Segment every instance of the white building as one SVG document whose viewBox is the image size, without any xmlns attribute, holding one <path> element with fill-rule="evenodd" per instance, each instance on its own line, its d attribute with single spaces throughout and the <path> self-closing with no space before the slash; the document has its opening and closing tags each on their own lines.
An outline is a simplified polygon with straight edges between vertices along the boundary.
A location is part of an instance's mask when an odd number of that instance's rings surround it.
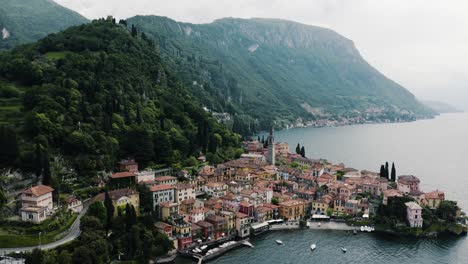
<svg viewBox="0 0 468 264">
<path fill-rule="evenodd" d="M 217 197 L 218 198 L 226 195 L 227 191 L 228 188 L 226 184 L 221 182 L 210 182 L 205 185 L 205 193 L 213 197 Z"/>
<path fill-rule="evenodd" d="M 167 202 L 174 203 L 175 201 L 175 187 L 170 185 L 162 184 L 158 184 L 160 185 L 155 185 L 150 187 L 150 189 L 153 194 L 153 206 L 155 207 L 159 205 L 160 203 Z"/>
<path fill-rule="evenodd" d="M 73 196 L 72 196 L 67 199 L 67 209 L 72 211 L 76 213 L 80 213 L 82 211 L 83 207 L 83 205 L 81 201 L 75 197 Z"/>
<path fill-rule="evenodd" d="M 28 221 L 36 223 L 40 223 L 53 213 L 53 204 L 52 193 L 54 189 L 48 186 L 44 185 L 38 185 L 25 190 L 24 190 L 21 195 L 22 208 L 20 209 L 21 217 L 23 221 Z"/>
<path fill-rule="evenodd" d="M 161 177 L 157 177 L 154 179 L 157 184 L 174 185 L 178 184 L 177 183 L 177 177 L 171 176 L 159 176 Z"/>
</svg>

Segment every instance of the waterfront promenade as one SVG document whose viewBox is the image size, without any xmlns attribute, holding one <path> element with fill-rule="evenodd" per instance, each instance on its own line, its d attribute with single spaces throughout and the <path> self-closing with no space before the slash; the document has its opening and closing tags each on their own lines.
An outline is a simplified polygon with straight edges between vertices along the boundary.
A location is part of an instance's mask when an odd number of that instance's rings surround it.
<svg viewBox="0 0 468 264">
<path fill-rule="evenodd" d="M 351 231 L 355 229 L 357 228 L 355 227 L 350 226 L 345 223 L 331 222 L 321 222 L 319 227 L 318 222 L 310 222 L 310 220 L 307 224 L 308 228 L 311 229 L 334 230 Z M 272 225 L 269 230 L 273 231 L 282 230 L 291 230 L 300 229 L 299 225 L 291 225 L 281 224 L 279 225 Z"/>
</svg>

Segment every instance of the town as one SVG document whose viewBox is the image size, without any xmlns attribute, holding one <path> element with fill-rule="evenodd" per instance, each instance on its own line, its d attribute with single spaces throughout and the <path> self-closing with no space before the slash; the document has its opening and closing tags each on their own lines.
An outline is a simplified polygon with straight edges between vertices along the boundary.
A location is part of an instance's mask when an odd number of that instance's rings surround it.
<svg viewBox="0 0 468 264">
<path fill-rule="evenodd" d="M 349 168 L 342 164 L 332 164 L 324 160 L 313 160 L 305 157 L 304 148 L 298 145 L 295 153 L 290 153 L 288 143 L 275 142 L 272 129 L 266 138 L 243 142 L 245 152 L 239 158 L 215 165 L 207 165 L 204 156 L 198 157 L 199 169 L 191 171 L 184 169 L 177 171 L 171 169 L 151 170 L 141 170 L 134 159 L 121 160 L 118 164 L 119 170 L 96 183 L 99 189 L 108 190 L 91 197 L 86 203 L 71 195 L 66 197 L 65 209 L 75 213 L 81 213 L 90 204 L 105 204 L 107 199 L 111 199 L 115 216 L 125 214 L 130 205 L 138 216 L 143 207 L 149 207 L 155 218 L 154 228 L 169 238 L 173 247 L 172 253 L 161 260 L 173 260 L 177 254 L 207 260 L 240 245 L 252 246 L 248 241 L 249 237 L 269 230 L 296 229 L 312 227 L 325 229 L 338 226 L 344 230 L 363 230 L 364 225 L 367 231 L 404 232 L 414 234 L 434 234 L 441 230 L 431 229 L 433 223 L 425 223 L 427 214 L 441 222 L 463 226 L 462 232 L 466 233 L 466 226 L 459 221 L 464 215 L 454 201 L 446 201 L 444 191 L 434 190 L 424 193 L 420 188 L 420 181 L 416 176 L 406 175 L 396 177 L 394 166 L 390 175 L 387 165 L 383 165 L 380 173 Z M 40 184 L 24 190 L 19 197 L 21 204 L 19 211 L 22 221 L 38 224 L 50 218 L 54 218 L 58 209 L 52 198 L 53 188 Z M 144 186 L 151 192 L 150 204 L 141 198 L 137 187 Z M 327 227 L 328 222 L 335 222 L 335 225 Z M 402 205 L 405 213 L 400 215 Z"/>
</svg>

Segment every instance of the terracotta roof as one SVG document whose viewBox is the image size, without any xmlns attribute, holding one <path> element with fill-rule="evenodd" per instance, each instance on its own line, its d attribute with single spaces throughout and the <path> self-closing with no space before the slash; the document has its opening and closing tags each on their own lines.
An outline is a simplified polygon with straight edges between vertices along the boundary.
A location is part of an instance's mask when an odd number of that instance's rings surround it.
<svg viewBox="0 0 468 264">
<path fill-rule="evenodd" d="M 123 178 L 134 177 L 137 175 L 133 172 L 119 172 L 112 174 L 110 177 L 114 179 Z"/>
<path fill-rule="evenodd" d="M 118 163 L 118 164 L 123 165 L 137 165 L 137 162 L 133 159 L 125 159 L 127 160 L 122 160 L 119 162 Z"/>
<path fill-rule="evenodd" d="M 408 202 L 404 204 L 409 208 L 413 210 L 417 210 L 422 209 L 420 205 L 414 202 Z"/>
<path fill-rule="evenodd" d="M 212 227 L 214 226 L 210 223 L 202 220 L 203 221 L 200 221 L 196 223 L 198 226 L 207 228 L 208 227 Z"/>
<path fill-rule="evenodd" d="M 437 191 L 433 191 L 425 194 L 425 197 L 428 199 L 445 199 L 445 195 L 444 192 L 436 190 Z"/>
<path fill-rule="evenodd" d="M 421 181 L 416 177 L 412 175 L 400 175 L 402 176 L 398 176 L 398 180 L 399 184 L 400 182 L 405 184 L 418 183 Z"/>
<path fill-rule="evenodd" d="M 290 201 L 286 201 L 279 204 L 281 206 L 292 206 L 299 205 L 303 204 L 303 202 L 299 200 L 288 200 Z"/>
<path fill-rule="evenodd" d="M 119 199 L 124 196 L 128 196 L 126 197 L 137 194 L 139 193 L 135 190 L 129 188 L 125 188 L 123 189 L 118 189 L 110 191 L 109 190 L 109 195 L 112 200 L 115 201 Z M 105 197 L 105 193 L 100 193 L 93 199 L 95 200 L 104 201 Z"/>
<path fill-rule="evenodd" d="M 238 218 L 245 218 L 249 216 L 245 214 L 240 212 L 236 212 L 237 219 Z"/>
<path fill-rule="evenodd" d="M 158 185 L 155 185 L 150 187 L 150 190 L 153 192 L 161 191 L 166 190 L 175 189 L 175 187 L 170 185 L 162 184 Z"/>
<path fill-rule="evenodd" d="M 156 228 L 163 229 L 167 227 L 172 227 L 171 225 L 163 222 L 157 222 L 154 224 Z"/>
<path fill-rule="evenodd" d="M 171 180 L 176 180 L 177 178 L 178 177 L 170 176 L 161 176 L 156 178 L 155 177 L 155 181 L 160 181 L 158 182 L 162 181 Z"/>
<path fill-rule="evenodd" d="M 193 188 L 193 186 L 189 184 L 185 184 L 181 183 L 182 184 L 176 184 L 175 186 L 178 190 L 182 189 L 186 189 Z"/>
<path fill-rule="evenodd" d="M 388 197 L 397 196 L 401 197 L 403 196 L 400 191 L 393 189 L 389 189 L 384 191 L 384 196 Z"/>
<path fill-rule="evenodd" d="M 30 194 L 36 196 L 40 196 L 54 191 L 54 189 L 49 186 L 45 185 L 38 185 L 33 187 L 32 187 L 23 191 L 24 194 Z"/>
</svg>

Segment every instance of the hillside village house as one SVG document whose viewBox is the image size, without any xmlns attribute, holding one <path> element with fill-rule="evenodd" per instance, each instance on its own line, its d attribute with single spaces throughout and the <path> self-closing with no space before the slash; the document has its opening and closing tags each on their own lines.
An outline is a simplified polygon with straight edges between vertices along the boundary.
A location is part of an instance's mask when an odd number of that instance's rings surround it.
<svg viewBox="0 0 468 264">
<path fill-rule="evenodd" d="M 415 227 L 420 228 L 423 226 L 422 207 L 416 203 L 414 202 L 407 202 L 405 204 L 407 208 L 407 220 L 409 225 L 414 228 Z"/>
<path fill-rule="evenodd" d="M 402 193 L 398 190 L 393 189 L 389 189 L 383 192 L 383 200 L 382 204 L 384 205 L 388 205 L 388 200 L 393 197 L 403 197 Z"/>
<path fill-rule="evenodd" d="M 118 173 L 113 173 L 110 177 L 110 181 L 111 185 L 120 187 L 131 186 L 136 182 L 136 176 L 137 176 L 136 172 L 116 172 Z"/>
<path fill-rule="evenodd" d="M 411 192 L 416 192 L 420 191 L 419 188 L 420 180 L 416 177 L 412 175 L 401 175 L 403 176 L 398 176 L 397 184 L 398 188 L 398 190 L 402 192 L 404 194 L 408 194 Z"/>
<path fill-rule="evenodd" d="M 284 219 L 289 220 L 298 220 L 304 216 L 305 216 L 305 205 L 306 203 L 300 200 L 288 200 L 290 201 L 286 201 L 279 204 L 279 216 Z"/>
<path fill-rule="evenodd" d="M 153 205 L 155 209 L 160 203 L 167 202 L 174 203 L 175 201 L 175 187 L 170 185 L 162 184 L 160 185 L 155 185 L 150 187 L 150 190 L 153 194 Z"/>
<path fill-rule="evenodd" d="M 250 225 L 249 216 L 245 214 L 238 212 L 236 214 L 236 226 L 237 236 L 241 238 L 244 238 L 250 236 Z"/>
<path fill-rule="evenodd" d="M 118 162 L 118 163 L 120 171 L 124 171 L 131 172 L 135 173 L 138 172 L 138 163 L 133 159 L 125 159 Z"/>
<path fill-rule="evenodd" d="M 73 196 L 66 198 L 67 209 L 76 213 L 78 213 L 82 211 L 83 207 L 83 205 L 81 201 L 80 200 Z"/>
<path fill-rule="evenodd" d="M 426 204 L 426 205 L 430 207 L 428 208 L 435 209 L 439 208 L 440 203 L 445 200 L 445 196 L 444 192 L 436 190 L 425 194 Z"/>
<path fill-rule="evenodd" d="M 217 197 L 218 198 L 223 196 L 226 195 L 228 189 L 226 184 L 222 182 L 210 182 L 205 185 L 205 193 L 213 197 Z"/>
<path fill-rule="evenodd" d="M 137 215 L 139 214 L 139 207 L 140 205 L 139 194 L 136 190 L 128 188 L 123 188 L 125 189 L 118 189 L 110 191 L 109 190 L 109 195 L 112 201 L 113 205 L 115 209 L 114 211 L 114 215 L 117 216 L 119 211 L 124 211 L 127 204 L 133 205 L 134 208 Z M 99 201 L 104 202 L 105 198 L 105 193 L 100 193 L 94 198 Z"/>
<path fill-rule="evenodd" d="M 44 185 L 38 185 L 27 189 L 22 192 L 21 197 L 22 208 L 20 210 L 21 217 L 22 221 L 29 221 L 35 223 L 40 223 L 53 213 L 53 204 L 52 193 L 54 189 L 48 186 Z"/>
<path fill-rule="evenodd" d="M 157 177 L 153 180 L 155 180 L 156 184 L 175 185 L 176 185 L 178 181 L 177 182 L 177 177 L 171 176 L 159 176 L 161 177 Z"/>
<path fill-rule="evenodd" d="M 175 192 L 175 201 L 179 203 L 186 200 L 191 200 L 196 198 L 195 190 L 192 185 L 188 184 L 176 184 L 175 187 L 176 187 Z"/>
</svg>

